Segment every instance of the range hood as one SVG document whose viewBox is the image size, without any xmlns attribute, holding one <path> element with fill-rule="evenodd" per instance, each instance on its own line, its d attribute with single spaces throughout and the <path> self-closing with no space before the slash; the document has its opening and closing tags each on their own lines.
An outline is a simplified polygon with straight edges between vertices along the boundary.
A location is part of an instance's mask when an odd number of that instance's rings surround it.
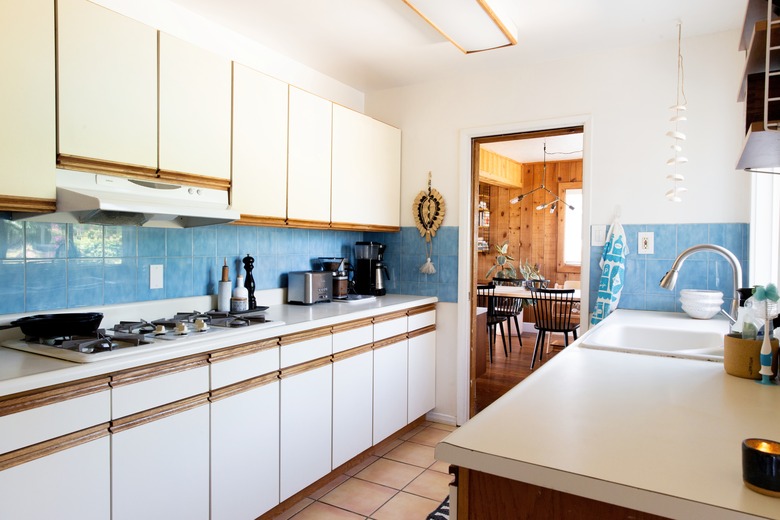
<svg viewBox="0 0 780 520">
<path fill-rule="evenodd" d="M 764 129 L 763 122 L 755 122 L 751 124 L 744 142 L 743 151 L 736 168 L 752 172 L 765 173 L 780 174 L 780 130 Z"/>
<path fill-rule="evenodd" d="M 112 225 L 131 225 L 149 227 L 184 228 L 228 223 L 238 219 L 241 215 L 229 207 L 227 191 L 200 187 L 162 183 L 152 179 L 142 180 L 69 170 L 58 169 L 56 176 L 56 212 L 36 215 L 14 213 L 11 217 L 19 220 Z"/>
</svg>

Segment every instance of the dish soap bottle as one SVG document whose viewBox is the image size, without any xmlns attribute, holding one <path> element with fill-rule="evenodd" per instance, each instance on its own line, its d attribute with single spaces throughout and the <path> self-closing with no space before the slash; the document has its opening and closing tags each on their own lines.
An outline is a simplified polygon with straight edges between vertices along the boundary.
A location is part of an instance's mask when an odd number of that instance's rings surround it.
<svg viewBox="0 0 780 520">
<path fill-rule="evenodd" d="M 243 312 L 248 310 L 248 291 L 244 286 L 244 281 L 243 276 L 237 274 L 236 283 L 236 287 L 233 289 L 231 301 L 231 312 Z"/>
</svg>

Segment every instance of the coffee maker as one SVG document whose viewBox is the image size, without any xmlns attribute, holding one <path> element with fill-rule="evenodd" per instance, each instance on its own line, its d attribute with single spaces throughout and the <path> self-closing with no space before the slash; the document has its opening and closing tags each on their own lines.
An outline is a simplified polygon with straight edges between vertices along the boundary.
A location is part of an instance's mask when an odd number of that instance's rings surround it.
<svg viewBox="0 0 780 520">
<path fill-rule="evenodd" d="M 356 263 L 354 277 L 354 286 L 356 294 L 380 296 L 386 294 L 386 290 L 384 284 L 385 277 L 389 280 L 389 273 L 386 266 L 383 261 L 383 257 L 386 246 L 378 242 L 369 241 L 355 243 L 355 251 Z"/>
</svg>

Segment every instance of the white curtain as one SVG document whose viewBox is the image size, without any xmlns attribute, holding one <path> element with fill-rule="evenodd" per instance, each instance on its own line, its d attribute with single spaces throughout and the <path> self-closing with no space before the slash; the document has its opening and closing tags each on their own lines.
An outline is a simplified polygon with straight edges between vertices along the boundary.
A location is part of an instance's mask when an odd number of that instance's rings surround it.
<svg viewBox="0 0 780 520">
<path fill-rule="evenodd" d="M 780 175 L 754 173 L 752 180 L 752 193 L 750 237 L 750 250 L 749 285 L 765 285 L 769 283 L 780 284 Z"/>
</svg>

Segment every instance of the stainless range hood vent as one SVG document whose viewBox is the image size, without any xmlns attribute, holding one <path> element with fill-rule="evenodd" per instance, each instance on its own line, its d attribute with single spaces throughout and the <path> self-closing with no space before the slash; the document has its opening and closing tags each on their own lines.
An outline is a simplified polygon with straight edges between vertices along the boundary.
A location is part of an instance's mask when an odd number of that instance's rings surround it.
<svg viewBox="0 0 780 520">
<path fill-rule="evenodd" d="M 745 139 L 742 154 L 737 165 L 737 169 L 760 173 L 780 174 L 780 130 L 765 129 L 762 122 L 752 123 Z"/>
<path fill-rule="evenodd" d="M 199 187 L 163 183 L 68 170 L 57 170 L 57 208 L 54 213 L 33 215 L 21 213 L 11 214 L 14 219 L 53 222 L 176 228 L 185 228 L 228 223 L 238 219 L 241 215 L 229 207 L 227 191 Z"/>
</svg>

